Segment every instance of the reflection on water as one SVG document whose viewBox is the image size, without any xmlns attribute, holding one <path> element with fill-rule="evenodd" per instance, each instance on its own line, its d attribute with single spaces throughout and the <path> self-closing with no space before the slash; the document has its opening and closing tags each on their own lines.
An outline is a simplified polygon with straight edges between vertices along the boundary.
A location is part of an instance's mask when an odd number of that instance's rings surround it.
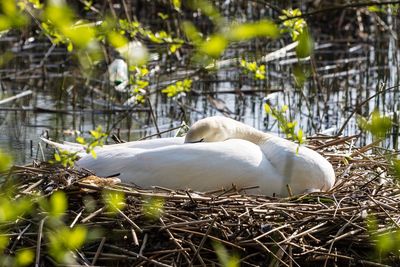
<svg viewBox="0 0 400 267">
<path fill-rule="evenodd" d="M 267 60 L 267 78 L 264 82 L 251 79 L 237 67 L 238 58 L 243 56 L 242 51 L 255 51 L 258 56 L 265 55 L 282 47 L 281 43 L 274 46 L 261 42 L 256 48 L 236 47 L 226 52 L 225 59 L 231 60 L 221 62 L 221 67 L 217 72 L 201 73 L 194 73 L 189 64 L 164 57 L 150 63 L 150 68 L 159 65 L 161 69 L 150 78 L 151 102 L 160 132 L 179 125 L 183 119 L 190 123 L 203 117 L 224 114 L 243 121 L 256 128 L 280 133 L 275 120 L 265 115 L 263 105 L 266 101 L 275 106 L 288 105 L 292 119 L 296 121 L 309 136 L 318 132 L 334 134 L 343 124 L 348 115 L 364 100 L 376 93 L 383 82 L 386 88 L 398 84 L 400 55 L 394 29 L 386 34 L 379 33 L 364 42 L 348 40 L 326 41 L 322 38 L 317 38 L 315 55 L 310 62 L 298 63 L 293 49 L 275 59 Z M 27 41 L 23 46 L 11 47 L 12 42 L 2 39 L 2 47 L 15 50 L 16 58 L 7 68 L 0 69 L 0 99 L 4 99 L 19 92 L 29 89 L 33 91 L 32 95 L 4 104 L 0 105 L 0 148 L 13 154 L 16 162 L 21 164 L 31 162 L 33 158 L 42 158 L 38 145 L 39 137 L 44 130 L 48 130 L 51 137 L 57 140 L 65 140 L 74 141 L 74 131 L 85 133 L 99 125 L 126 140 L 135 140 L 157 132 L 148 106 L 138 106 L 131 110 L 121 105 L 125 96 L 114 92 L 108 82 L 105 74 L 106 66 L 100 66 L 98 71 L 89 79 L 81 76 L 78 68 L 73 66 L 71 58 L 65 59 L 65 51 L 45 43 Z M 367 116 L 375 107 L 395 118 L 399 110 L 399 88 L 396 88 L 374 98 L 357 113 Z M 168 84 L 189 76 L 193 81 L 192 93 L 172 99 L 167 99 L 160 91 Z M 310 76 L 303 89 L 296 88 L 293 73 L 294 65 L 308 73 L 310 66 L 318 73 Z M 353 117 L 348 123 L 343 134 L 350 135 L 360 132 Z M 398 148 L 398 131 L 384 143 L 391 148 Z M 370 137 L 366 136 L 361 142 L 371 142 Z M 175 132 L 169 132 L 162 136 L 172 136 Z M 47 57 L 43 63 L 45 53 Z"/>
</svg>

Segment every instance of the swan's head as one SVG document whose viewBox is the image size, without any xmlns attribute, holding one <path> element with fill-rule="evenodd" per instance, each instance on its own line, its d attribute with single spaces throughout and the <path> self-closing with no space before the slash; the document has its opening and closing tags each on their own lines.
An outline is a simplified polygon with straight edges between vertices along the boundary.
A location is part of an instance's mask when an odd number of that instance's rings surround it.
<svg viewBox="0 0 400 267">
<path fill-rule="evenodd" d="M 214 142 L 223 141 L 229 139 L 232 135 L 229 130 L 229 123 L 224 122 L 223 117 L 210 117 L 198 121 L 192 125 L 185 138 L 185 143 L 208 142 Z"/>
<path fill-rule="evenodd" d="M 185 138 L 185 143 L 208 142 L 213 142 L 224 141 L 230 139 L 241 139 L 249 141 L 258 144 L 262 143 L 265 139 L 269 137 L 270 135 L 257 130 L 249 126 L 235 120 L 226 117 L 218 116 L 210 117 L 198 121 L 192 125 Z"/>
</svg>

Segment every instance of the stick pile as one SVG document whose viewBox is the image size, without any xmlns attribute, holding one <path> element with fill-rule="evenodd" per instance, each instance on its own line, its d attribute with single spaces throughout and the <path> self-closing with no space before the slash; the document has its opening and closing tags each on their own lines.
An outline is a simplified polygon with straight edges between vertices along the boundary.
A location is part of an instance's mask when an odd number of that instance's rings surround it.
<svg viewBox="0 0 400 267">
<path fill-rule="evenodd" d="M 392 266 L 400 264 L 399 253 L 379 254 L 375 248 L 377 237 L 400 229 L 400 186 L 388 173 L 387 151 L 377 147 L 373 144 L 359 148 L 353 145 L 358 136 L 334 138 L 320 136 L 310 139 L 309 145 L 327 157 L 334 166 L 337 176 L 337 182 L 332 192 L 301 195 L 285 199 L 246 194 L 246 190 L 234 188 L 205 193 L 198 193 L 157 188 L 153 190 L 143 190 L 124 184 L 105 186 L 111 191 L 124 193 L 127 205 L 111 215 L 102 198 L 103 186 L 81 180 L 91 173 L 45 165 L 26 167 L 14 167 L 10 176 L 17 184 L 17 198 L 23 195 L 43 195 L 47 197 L 57 190 L 63 190 L 68 196 L 69 205 L 64 221 L 67 226 L 83 225 L 90 229 L 101 229 L 101 234 L 86 244 L 75 253 L 77 263 L 87 266 L 92 265 L 128 266 L 137 265 L 172 266 L 198 266 L 221 265 L 221 260 L 215 252 L 218 243 L 223 246 L 230 256 L 236 255 L 242 266 L 343 266 L 351 265 L 364 266 Z M 7 251 L 10 255 L 22 247 L 31 246 L 37 251 L 36 262 L 42 266 L 55 263 L 46 250 L 45 224 L 40 225 L 45 214 L 38 214 L 34 217 L 24 219 L 16 224 L 10 224 L 6 231 L 11 240 Z M 367 225 L 368 218 L 375 218 L 379 229 L 370 229 Z M 90 210 L 86 204 L 88 198 L 93 202 Z"/>
</svg>

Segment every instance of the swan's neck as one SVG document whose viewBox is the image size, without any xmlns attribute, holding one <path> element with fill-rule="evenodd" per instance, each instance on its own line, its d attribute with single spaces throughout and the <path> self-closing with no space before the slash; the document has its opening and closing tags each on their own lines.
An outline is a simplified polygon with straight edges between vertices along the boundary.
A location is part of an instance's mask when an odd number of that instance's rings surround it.
<svg viewBox="0 0 400 267">
<path fill-rule="evenodd" d="M 233 138 L 246 140 L 255 144 L 259 145 L 263 144 L 269 139 L 274 136 L 273 135 L 257 130 L 249 126 L 245 125 L 241 127 L 237 127 L 232 134 Z"/>
</svg>

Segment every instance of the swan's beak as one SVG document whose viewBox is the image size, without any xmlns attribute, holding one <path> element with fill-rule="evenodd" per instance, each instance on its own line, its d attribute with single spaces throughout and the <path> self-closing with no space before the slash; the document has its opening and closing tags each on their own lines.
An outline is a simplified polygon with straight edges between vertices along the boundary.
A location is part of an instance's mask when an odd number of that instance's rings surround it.
<svg viewBox="0 0 400 267">
<path fill-rule="evenodd" d="M 201 139 L 197 141 L 187 142 L 190 143 L 200 143 L 204 141 L 204 138 Z"/>
</svg>

